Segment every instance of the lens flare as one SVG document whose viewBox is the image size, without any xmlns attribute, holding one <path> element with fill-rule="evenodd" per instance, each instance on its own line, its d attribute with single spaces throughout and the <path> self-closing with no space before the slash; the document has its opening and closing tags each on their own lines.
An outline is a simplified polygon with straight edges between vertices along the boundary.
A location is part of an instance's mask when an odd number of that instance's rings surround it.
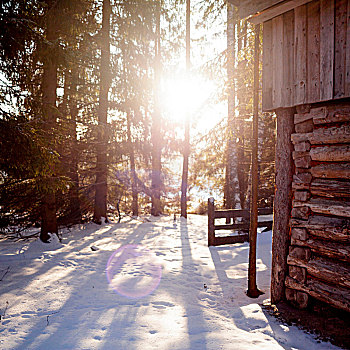
<svg viewBox="0 0 350 350">
<path fill-rule="evenodd" d="M 123 296 L 130 298 L 141 298 L 146 296 L 153 292 L 159 285 L 162 273 L 162 268 L 155 254 L 140 245 L 127 245 L 121 247 L 112 254 L 107 263 L 106 272 L 108 281 L 114 291 Z"/>
</svg>

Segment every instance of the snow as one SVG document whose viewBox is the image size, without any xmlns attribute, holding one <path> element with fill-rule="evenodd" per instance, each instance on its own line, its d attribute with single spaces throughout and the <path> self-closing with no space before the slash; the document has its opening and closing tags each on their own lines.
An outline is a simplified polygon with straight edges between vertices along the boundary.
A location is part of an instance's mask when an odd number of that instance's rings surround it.
<svg viewBox="0 0 350 350">
<path fill-rule="evenodd" d="M 258 287 L 266 293 L 257 299 L 251 299 L 246 296 L 249 247 L 247 243 L 207 248 L 207 217 L 190 215 L 187 221 L 166 216 L 158 218 L 125 218 L 123 223 L 108 223 L 101 226 L 89 224 L 61 233 L 62 243 L 54 238 L 47 245 L 38 241 L 24 242 L 2 241 L 0 245 L 0 349 L 210 349 L 322 349 L 339 349 L 329 343 L 320 341 L 296 327 L 282 324 L 267 313 L 262 304 L 269 296 L 271 245 L 271 231 L 258 234 L 258 250 L 257 255 Z"/>
</svg>

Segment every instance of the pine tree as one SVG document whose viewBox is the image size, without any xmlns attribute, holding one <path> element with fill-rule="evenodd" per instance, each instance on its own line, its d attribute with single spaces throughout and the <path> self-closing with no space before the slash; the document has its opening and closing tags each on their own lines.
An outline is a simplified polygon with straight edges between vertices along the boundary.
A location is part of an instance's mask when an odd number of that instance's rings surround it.
<svg viewBox="0 0 350 350">
<path fill-rule="evenodd" d="M 181 216 L 187 219 L 187 198 L 188 178 L 189 166 L 190 144 L 190 120 L 189 111 L 186 111 L 187 115 L 185 121 L 185 128 L 183 148 L 183 167 L 181 187 Z M 191 5 L 190 0 L 186 0 L 186 67 L 187 75 L 189 75 L 190 69 L 190 29 L 191 9 Z"/>
<path fill-rule="evenodd" d="M 110 22 L 111 6 L 109 0 L 103 0 L 101 39 L 101 53 L 99 93 L 98 122 L 99 123 L 97 143 L 96 148 L 97 152 L 96 169 L 95 197 L 94 212 L 94 217 L 93 219 L 95 223 L 101 224 L 101 218 L 104 217 L 107 221 L 107 177 L 108 173 L 107 156 L 107 132 L 108 94 L 110 87 Z"/>
<path fill-rule="evenodd" d="M 227 136 L 225 166 L 225 170 L 224 205 L 226 209 L 231 209 L 236 207 L 235 193 L 237 189 L 236 181 L 237 177 L 237 170 L 236 166 L 237 162 L 235 144 L 237 134 L 236 130 L 235 115 L 236 94 L 235 93 L 235 76 L 234 78 L 236 57 L 235 48 L 235 9 L 233 5 L 227 2 L 227 79 L 228 110 L 227 127 Z"/>
<path fill-rule="evenodd" d="M 52 0 L 47 2 L 48 7 L 45 19 L 45 38 L 48 43 L 43 58 L 43 73 L 41 86 L 42 94 L 42 127 L 47 136 L 47 140 L 49 144 L 55 144 L 55 139 L 52 133 L 56 128 L 56 121 L 58 114 L 56 106 L 57 74 L 58 64 L 57 60 L 58 54 L 58 41 L 59 37 L 58 32 L 59 20 L 58 12 L 59 8 L 56 1 Z M 58 229 L 56 213 L 56 205 L 55 188 L 53 184 L 53 177 L 47 178 L 47 186 L 44 190 L 41 213 L 42 217 L 40 239 L 45 242 L 49 241 L 50 233 L 58 234 Z M 55 169 L 52 175 L 55 176 Z"/>
<path fill-rule="evenodd" d="M 160 198 L 162 184 L 161 175 L 162 168 L 161 165 L 161 151 L 162 147 L 161 142 L 161 123 L 160 100 L 159 94 L 160 88 L 161 57 L 161 30 L 160 26 L 161 14 L 161 8 L 160 3 L 157 2 L 156 9 L 156 19 L 155 42 L 155 60 L 154 73 L 155 77 L 154 102 L 155 100 L 152 122 L 152 186 L 151 184 L 152 192 L 152 204 L 151 215 L 158 216 L 162 213 Z"/>
</svg>

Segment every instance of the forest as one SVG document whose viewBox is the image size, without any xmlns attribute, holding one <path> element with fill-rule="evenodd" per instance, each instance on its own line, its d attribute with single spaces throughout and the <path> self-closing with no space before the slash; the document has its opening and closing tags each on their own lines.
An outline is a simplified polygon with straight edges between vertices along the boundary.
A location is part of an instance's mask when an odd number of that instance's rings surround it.
<svg viewBox="0 0 350 350">
<path fill-rule="evenodd" d="M 17 0 L 4 0 L 0 7 L 0 233 L 20 235 L 27 228 L 37 227 L 42 241 L 47 241 L 52 233 L 57 233 L 59 228 L 90 221 L 97 223 L 145 214 L 156 216 L 167 214 L 187 217 L 187 213 L 205 214 L 207 198 L 213 195 L 219 207 L 248 209 L 250 201 L 252 139 L 254 26 L 247 20 L 239 18 L 234 7 L 224 1 L 178 0 Z M 272 207 L 274 190 L 275 115 L 262 112 L 259 106 L 259 167 L 259 207 Z"/>
</svg>

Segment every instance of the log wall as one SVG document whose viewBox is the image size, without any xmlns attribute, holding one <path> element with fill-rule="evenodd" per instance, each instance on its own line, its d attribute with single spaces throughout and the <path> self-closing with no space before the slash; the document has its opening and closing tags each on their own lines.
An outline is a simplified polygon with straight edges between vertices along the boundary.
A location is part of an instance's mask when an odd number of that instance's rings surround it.
<svg viewBox="0 0 350 350">
<path fill-rule="evenodd" d="M 295 167 L 292 184 L 293 196 L 289 253 L 287 259 L 288 269 L 285 281 L 285 289 L 286 299 L 299 307 L 306 308 L 310 296 L 336 307 L 350 312 L 350 134 L 350 102 L 335 103 L 321 105 L 305 105 L 297 108 L 297 112 L 294 116 L 295 133 L 290 137 L 294 146 L 293 157 Z"/>
<path fill-rule="evenodd" d="M 291 107 L 299 105 L 350 97 L 350 37 L 350 0 L 314 0 L 290 10 L 264 22 L 263 27 L 263 89 L 262 93 L 263 105 L 263 110 L 267 111 Z"/>
</svg>

